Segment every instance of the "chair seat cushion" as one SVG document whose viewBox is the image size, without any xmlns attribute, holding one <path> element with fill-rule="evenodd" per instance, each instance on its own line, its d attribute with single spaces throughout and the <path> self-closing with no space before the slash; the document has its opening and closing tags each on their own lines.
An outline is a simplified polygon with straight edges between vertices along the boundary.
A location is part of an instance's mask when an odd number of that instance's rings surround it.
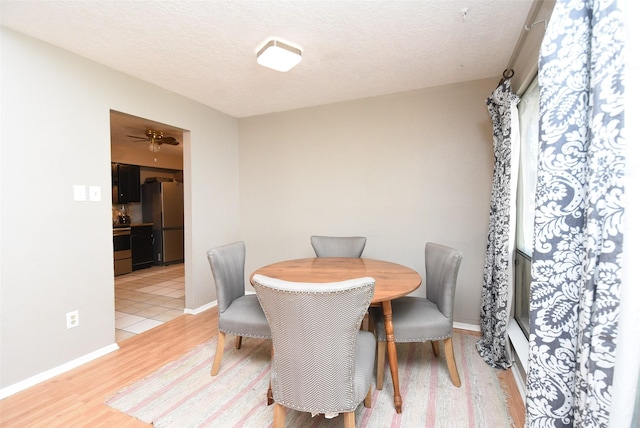
<svg viewBox="0 0 640 428">
<path fill-rule="evenodd" d="M 452 336 L 452 319 L 447 318 L 441 313 L 436 304 L 425 298 L 411 296 L 407 296 L 392 301 L 392 319 L 394 330 L 395 341 L 399 343 L 404 342 L 423 342 L 433 340 L 445 339 Z M 384 320 L 381 307 L 371 308 L 375 323 L 377 341 L 386 341 L 386 334 L 384 326 Z"/>
<path fill-rule="evenodd" d="M 263 310 L 255 294 L 248 294 L 235 299 L 224 312 L 219 314 L 219 330 L 225 333 L 239 336 L 259 338 L 272 338 L 267 320 Z"/>
</svg>

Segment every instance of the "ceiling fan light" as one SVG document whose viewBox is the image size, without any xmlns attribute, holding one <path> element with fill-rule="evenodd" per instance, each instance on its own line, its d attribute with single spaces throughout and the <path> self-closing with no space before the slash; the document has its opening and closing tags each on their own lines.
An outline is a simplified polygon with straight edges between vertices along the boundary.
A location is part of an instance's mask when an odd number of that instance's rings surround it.
<svg viewBox="0 0 640 428">
<path fill-rule="evenodd" d="M 274 39 L 267 42 L 259 51 L 257 54 L 257 62 L 262 66 L 283 72 L 288 71 L 301 62 L 301 50 Z"/>
<path fill-rule="evenodd" d="M 156 153 L 160 151 L 160 145 L 154 140 L 152 140 L 149 145 L 149 150 L 152 152 Z"/>
</svg>

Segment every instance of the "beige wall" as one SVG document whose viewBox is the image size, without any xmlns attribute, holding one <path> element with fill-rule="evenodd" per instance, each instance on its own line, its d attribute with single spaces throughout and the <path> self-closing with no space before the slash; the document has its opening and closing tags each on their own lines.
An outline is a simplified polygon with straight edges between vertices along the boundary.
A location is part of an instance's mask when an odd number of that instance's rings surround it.
<svg viewBox="0 0 640 428">
<path fill-rule="evenodd" d="M 197 308 L 216 299 L 205 251 L 211 246 L 237 239 L 239 234 L 238 141 L 237 120 L 197 103 L 62 50 L 2 28 L 1 32 L 2 126 L 1 133 L 0 252 L 0 389 L 29 379 L 79 358 L 113 346 L 115 339 L 113 259 L 112 255 L 110 145 L 110 109 L 169 124 L 186 130 L 184 143 L 186 294 L 187 308 Z M 101 202 L 73 202 L 74 184 L 100 186 L 102 195 Z M 80 326 L 67 330 L 65 313 L 79 310 Z"/>
<path fill-rule="evenodd" d="M 0 192 L 0 306 L 0 389 L 23 382 L 114 345 L 114 293 L 111 230 L 109 110 L 116 110 L 184 129 L 186 307 L 195 310 L 216 300 L 205 252 L 211 247 L 244 238 L 248 245 L 246 274 L 264 264 L 284 258 L 312 256 L 309 234 L 365 234 L 369 239 L 364 256 L 400 262 L 424 273 L 423 248 L 428 239 L 457 247 L 466 255 L 461 269 L 455 316 L 457 322 L 477 324 L 492 168 L 491 128 L 484 101 L 497 82 L 493 79 L 237 120 L 174 94 L 39 41 L 2 28 L 2 108 Z M 101 186 L 102 202 L 73 202 L 73 184 Z M 80 327 L 66 330 L 65 313 L 79 309 Z"/>
<path fill-rule="evenodd" d="M 263 265 L 283 259 L 314 256 L 308 237 L 313 234 L 342 235 L 363 235 L 369 237 L 363 257 L 383 259 L 408 265 L 424 275 L 424 245 L 428 240 L 459 248 L 464 254 L 458 282 L 455 321 L 478 325 L 493 161 L 492 130 L 484 100 L 498 83 L 495 79 L 485 80 L 254 117 L 239 120 L 240 150 L 240 194 L 241 234 L 247 245 L 247 274 Z"/>
</svg>

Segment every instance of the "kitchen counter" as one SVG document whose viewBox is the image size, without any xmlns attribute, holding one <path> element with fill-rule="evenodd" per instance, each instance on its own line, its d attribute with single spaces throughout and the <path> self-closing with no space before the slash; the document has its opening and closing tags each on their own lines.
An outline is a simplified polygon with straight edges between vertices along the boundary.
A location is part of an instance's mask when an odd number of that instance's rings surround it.
<svg viewBox="0 0 640 428">
<path fill-rule="evenodd" d="M 115 223 L 117 224 L 113 224 L 113 228 L 123 228 L 132 227 L 149 226 L 153 226 L 153 223 L 139 223 L 123 224 Z"/>
</svg>

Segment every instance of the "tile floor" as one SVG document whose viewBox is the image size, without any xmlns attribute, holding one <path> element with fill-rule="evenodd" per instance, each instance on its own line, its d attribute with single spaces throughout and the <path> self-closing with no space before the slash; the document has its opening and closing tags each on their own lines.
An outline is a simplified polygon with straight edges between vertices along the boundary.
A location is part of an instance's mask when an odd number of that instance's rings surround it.
<svg viewBox="0 0 640 428">
<path fill-rule="evenodd" d="M 162 324 L 183 314 L 185 305 L 184 263 L 166 266 L 154 266 L 150 268 L 138 270 L 131 273 L 115 277 L 115 309 L 116 343 Z"/>
</svg>

